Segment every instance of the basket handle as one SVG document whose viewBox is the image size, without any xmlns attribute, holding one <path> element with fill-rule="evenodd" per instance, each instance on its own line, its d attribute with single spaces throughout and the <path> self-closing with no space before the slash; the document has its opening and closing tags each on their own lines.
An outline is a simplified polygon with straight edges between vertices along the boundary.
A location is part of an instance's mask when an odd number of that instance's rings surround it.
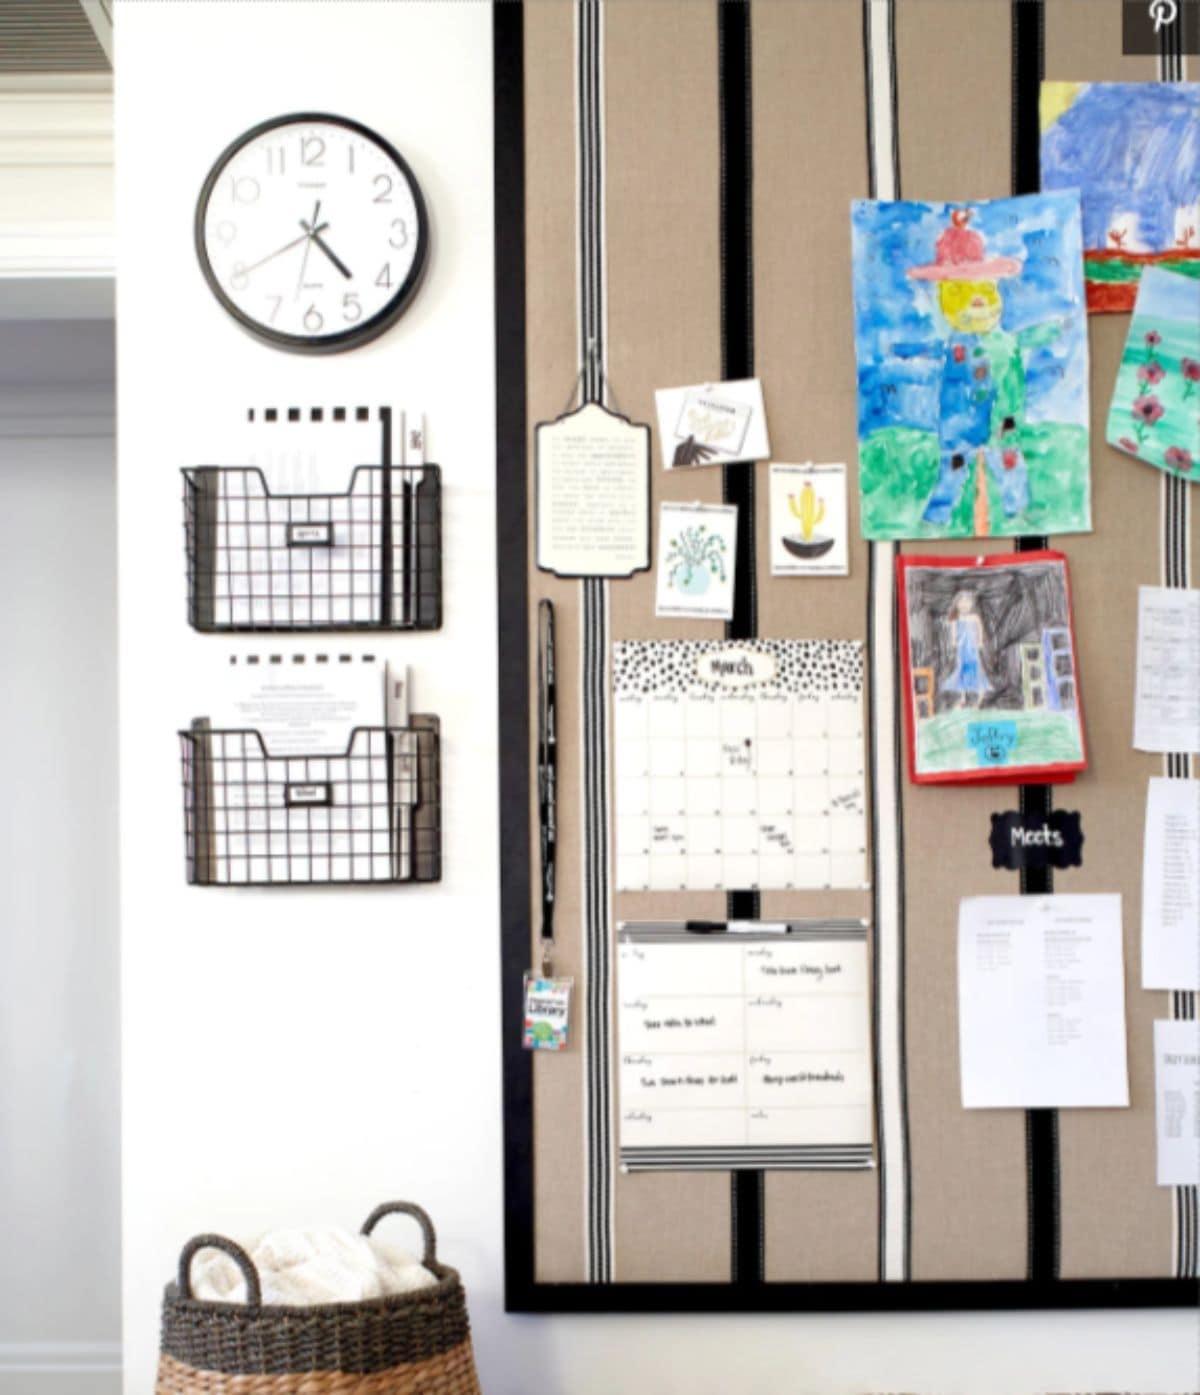
<svg viewBox="0 0 1200 1395">
<path fill-rule="evenodd" d="M 180 1256 L 178 1274 L 178 1289 L 182 1299 L 191 1300 L 193 1296 L 191 1285 L 191 1264 L 196 1254 L 203 1249 L 217 1249 L 233 1259 L 245 1280 L 247 1287 L 247 1305 L 251 1307 L 262 1307 L 262 1298 L 260 1278 L 253 1262 L 245 1250 L 231 1240 L 214 1234 L 197 1235 L 185 1245 Z"/>
<path fill-rule="evenodd" d="M 389 1214 L 404 1214 L 413 1217 L 419 1224 L 423 1233 L 424 1245 L 423 1264 L 427 1266 L 437 1263 L 435 1230 L 431 1219 L 423 1209 L 414 1203 L 396 1201 L 382 1204 L 374 1209 L 361 1228 L 361 1234 L 368 1237 L 380 1221 Z"/>
</svg>

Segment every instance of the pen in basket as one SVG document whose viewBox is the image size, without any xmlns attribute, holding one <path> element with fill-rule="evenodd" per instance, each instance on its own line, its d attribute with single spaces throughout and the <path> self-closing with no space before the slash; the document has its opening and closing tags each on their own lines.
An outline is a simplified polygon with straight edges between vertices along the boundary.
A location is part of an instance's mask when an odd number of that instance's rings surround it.
<svg viewBox="0 0 1200 1395">
<path fill-rule="evenodd" d="M 389 664 L 386 679 L 386 721 L 389 764 L 391 843 L 393 874 L 398 880 L 410 880 L 413 874 L 412 859 L 412 836 L 413 810 L 417 800 L 417 765 L 415 749 L 416 735 L 409 729 L 410 713 L 410 671 L 407 667 L 396 673 Z"/>
<path fill-rule="evenodd" d="M 406 425 L 405 452 L 405 469 L 403 473 L 403 519 L 402 523 L 405 609 L 404 618 L 406 624 L 415 625 L 419 619 L 418 516 L 417 492 L 425 461 L 425 436 L 423 415 L 417 413 L 414 424 Z"/>
</svg>

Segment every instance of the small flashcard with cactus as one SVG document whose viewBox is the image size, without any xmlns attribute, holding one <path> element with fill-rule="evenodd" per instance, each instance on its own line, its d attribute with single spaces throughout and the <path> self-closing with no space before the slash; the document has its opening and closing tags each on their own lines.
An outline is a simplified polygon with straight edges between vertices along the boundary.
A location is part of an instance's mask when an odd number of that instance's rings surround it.
<svg viewBox="0 0 1200 1395">
<path fill-rule="evenodd" d="M 655 395 L 664 468 L 671 470 L 769 459 L 770 452 L 760 379 L 748 379 L 657 390 Z"/>
<path fill-rule="evenodd" d="M 771 575 L 776 576 L 847 576 L 849 571 L 846 464 L 792 464 L 772 462 L 769 469 Z"/>
<path fill-rule="evenodd" d="M 1150 267 L 1144 271 L 1110 408 L 1106 435 L 1110 445 L 1166 472 L 1194 482 L 1200 478 L 1200 281 L 1160 267 Z"/>
<path fill-rule="evenodd" d="M 727 620 L 732 619 L 737 520 L 736 506 L 662 503 L 660 515 L 656 615 L 661 618 L 670 617 Z"/>
</svg>

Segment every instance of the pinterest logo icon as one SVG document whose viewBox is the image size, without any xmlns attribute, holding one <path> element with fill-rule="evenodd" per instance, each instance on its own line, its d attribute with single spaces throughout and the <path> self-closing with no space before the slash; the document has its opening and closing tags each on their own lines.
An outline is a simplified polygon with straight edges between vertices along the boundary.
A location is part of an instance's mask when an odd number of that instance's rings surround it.
<svg viewBox="0 0 1200 1395">
<path fill-rule="evenodd" d="M 1177 0 L 1150 0 L 1149 9 L 1150 16 L 1154 23 L 1154 29 L 1156 34 L 1164 27 L 1173 24 L 1178 15 L 1178 7 Z"/>
</svg>

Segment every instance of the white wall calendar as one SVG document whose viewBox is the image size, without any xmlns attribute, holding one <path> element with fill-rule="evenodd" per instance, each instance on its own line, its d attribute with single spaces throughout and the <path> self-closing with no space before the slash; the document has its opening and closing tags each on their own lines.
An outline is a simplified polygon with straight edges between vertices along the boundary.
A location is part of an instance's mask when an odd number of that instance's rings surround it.
<svg viewBox="0 0 1200 1395">
<path fill-rule="evenodd" d="M 617 889 L 622 890 L 680 890 L 861 888 L 868 885 L 863 708 L 863 655 L 861 642 L 847 640 L 754 640 L 746 641 L 624 641 L 613 645 Z"/>
</svg>

